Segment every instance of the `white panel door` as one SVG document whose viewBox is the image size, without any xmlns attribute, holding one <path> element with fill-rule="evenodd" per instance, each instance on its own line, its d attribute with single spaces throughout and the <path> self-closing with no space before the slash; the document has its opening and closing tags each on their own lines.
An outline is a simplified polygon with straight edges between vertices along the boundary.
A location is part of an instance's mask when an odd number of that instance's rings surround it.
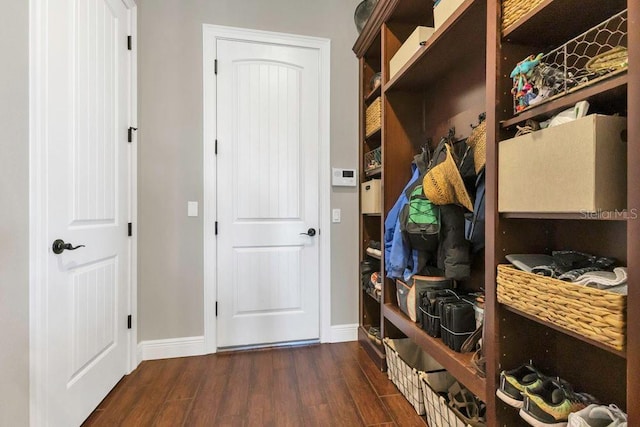
<svg viewBox="0 0 640 427">
<path fill-rule="evenodd" d="M 129 202 L 129 156 L 127 139 L 130 67 L 127 46 L 129 12 L 121 0 L 49 0 L 47 12 L 48 65 L 46 71 L 46 121 L 44 127 L 47 151 L 43 165 L 47 178 L 45 212 L 49 245 L 47 273 L 40 285 L 45 287 L 46 390 L 43 417 L 50 426 L 71 426 L 80 425 L 127 371 L 128 349 L 127 315 L 129 296 L 129 240 L 127 233 Z M 55 254 L 53 242 L 58 239 L 73 245 L 85 246 Z"/>
<path fill-rule="evenodd" d="M 318 237 L 305 234 L 311 228 L 316 229 L 318 224 L 319 51 L 314 49 L 244 41 L 218 40 L 216 45 L 218 64 L 217 86 L 218 136 L 217 176 L 218 212 L 218 347 L 266 344 L 319 338 Z"/>
</svg>

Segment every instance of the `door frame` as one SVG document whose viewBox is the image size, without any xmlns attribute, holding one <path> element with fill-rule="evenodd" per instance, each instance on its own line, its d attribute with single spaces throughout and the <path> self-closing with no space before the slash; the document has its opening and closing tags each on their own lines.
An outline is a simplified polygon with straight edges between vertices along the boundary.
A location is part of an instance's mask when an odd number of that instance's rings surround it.
<svg viewBox="0 0 640 427">
<path fill-rule="evenodd" d="M 216 40 L 254 41 L 260 43 L 278 44 L 318 50 L 320 59 L 319 83 L 319 139 L 318 143 L 319 157 L 319 231 L 318 235 L 319 253 L 319 282 L 320 342 L 331 342 L 331 281 L 330 238 L 331 226 L 329 213 L 330 209 L 330 39 L 215 25 L 203 24 L 203 134 L 204 172 L 204 206 L 203 210 L 204 224 L 204 344 L 206 353 L 215 353 L 217 349 L 217 320 L 215 310 L 217 291 L 217 240 L 215 234 L 215 225 L 217 217 L 217 195 L 215 143 L 217 132 L 216 79 L 215 74 Z"/>
<path fill-rule="evenodd" d="M 47 205 L 45 159 L 47 151 L 47 138 L 44 132 L 48 118 L 44 103 L 47 95 L 47 57 L 49 53 L 45 29 L 48 6 L 47 0 L 29 0 L 29 185 L 29 379 L 30 425 L 37 426 L 46 424 L 46 416 L 43 404 L 47 390 L 47 376 L 46 295 L 44 283 L 47 279 L 47 267 L 50 243 L 47 236 L 46 213 Z M 139 364 L 137 353 L 137 202 L 137 140 L 134 136 L 134 143 L 128 144 L 129 160 L 129 215 L 133 233 L 129 241 L 130 251 L 128 298 L 129 311 L 133 319 L 127 342 L 127 374 L 132 372 Z M 129 12 L 127 25 L 133 41 L 129 65 L 129 126 L 137 127 L 137 6 L 135 0 L 121 0 Z"/>
</svg>

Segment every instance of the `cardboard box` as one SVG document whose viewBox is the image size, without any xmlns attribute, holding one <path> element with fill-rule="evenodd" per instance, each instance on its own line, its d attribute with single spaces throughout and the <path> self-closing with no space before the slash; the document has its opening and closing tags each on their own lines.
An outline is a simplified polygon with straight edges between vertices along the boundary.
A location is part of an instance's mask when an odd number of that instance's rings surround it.
<svg viewBox="0 0 640 427">
<path fill-rule="evenodd" d="M 438 4 L 434 6 L 434 26 L 436 30 L 454 13 L 457 8 L 461 6 L 464 2 L 464 0 L 441 0 Z"/>
<path fill-rule="evenodd" d="M 420 47 L 420 43 L 429 39 L 434 32 L 434 28 L 418 26 L 409 37 L 402 45 L 391 59 L 389 63 L 389 73 L 391 78 L 401 69 Z"/>
<path fill-rule="evenodd" d="M 626 143 L 623 139 L 627 125 L 626 118 L 597 115 L 590 115 L 572 122 L 504 141 L 499 144 L 498 199 L 498 212 L 535 212 L 580 213 L 621 210 L 626 208 Z"/>
<path fill-rule="evenodd" d="M 373 179 L 361 184 L 361 212 L 364 214 L 381 214 L 381 179 Z"/>
</svg>

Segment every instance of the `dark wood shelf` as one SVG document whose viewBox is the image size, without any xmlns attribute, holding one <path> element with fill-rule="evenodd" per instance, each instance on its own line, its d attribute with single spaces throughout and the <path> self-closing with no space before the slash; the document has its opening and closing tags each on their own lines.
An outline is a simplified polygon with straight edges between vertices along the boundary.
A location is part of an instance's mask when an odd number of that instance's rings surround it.
<svg viewBox="0 0 640 427">
<path fill-rule="evenodd" d="M 545 118 L 572 106 L 576 103 L 585 99 L 590 101 L 590 103 L 607 103 L 610 99 L 622 98 L 626 97 L 626 93 L 628 80 L 628 76 L 626 72 L 624 73 L 583 88 L 578 88 L 574 91 L 562 96 L 526 110 L 512 118 L 501 122 L 502 128 L 509 128 L 526 120 L 544 117 Z"/>
<path fill-rule="evenodd" d="M 411 58 L 384 87 L 384 93 L 399 90 L 419 89 L 423 90 L 429 85 L 435 83 L 449 73 L 472 62 L 479 61 L 485 62 L 486 43 L 486 1 L 476 0 L 466 0 L 433 35 Z M 474 34 L 473 38 L 468 36 Z"/>
<path fill-rule="evenodd" d="M 603 21 L 603 17 L 612 16 L 625 8 L 627 3 L 623 0 L 545 0 L 509 27 L 503 33 L 503 39 L 507 41 L 540 47 L 555 47 L 578 35 Z"/>
<path fill-rule="evenodd" d="M 478 376 L 471 362 L 472 353 L 457 353 L 450 349 L 439 339 L 430 336 L 415 323 L 405 316 L 398 307 L 390 304 L 383 305 L 383 315 L 388 320 L 407 336 L 428 353 L 460 382 L 483 401 L 487 401 L 486 381 Z"/>
<path fill-rule="evenodd" d="M 620 351 L 596 341 L 554 324 L 543 320 L 514 308 L 500 303 L 501 307 L 508 311 L 550 328 L 596 347 L 597 347 L 622 358 L 626 358 L 626 351 Z"/>
<path fill-rule="evenodd" d="M 365 96 L 364 100 L 366 104 L 368 104 L 375 100 L 375 99 L 381 95 L 382 87 L 381 83 Z"/>
<path fill-rule="evenodd" d="M 373 294 L 368 291 L 364 291 L 364 289 L 362 292 L 367 295 L 373 300 L 377 303 L 380 304 L 381 302 L 382 301 Z"/>
<path fill-rule="evenodd" d="M 363 213 L 362 215 L 366 217 L 381 217 L 381 214 L 379 213 Z"/>
<path fill-rule="evenodd" d="M 369 141 L 375 139 L 380 139 L 381 135 L 381 127 L 378 127 L 377 129 L 371 132 L 365 136 L 365 140 Z"/>
<path fill-rule="evenodd" d="M 362 31 L 359 35 L 352 49 L 358 58 L 366 55 L 364 54 L 371 53 L 379 57 L 381 49 L 381 44 L 380 29 L 383 23 L 391 14 L 400 0 L 384 0 L 378 2 Z"/>
<path fill-rule="evenodd" d="M 383 346 L 378 344 L 374 342 L 370 339 L 364 326 L 359 326 L 358 331 L 358 340 L 360 344 L 363 348 L 382 372 L 386 370 L 386 359 L 384 351 Z"/>
<path fill-rule="evenodd" d="M 383 257 L 379 256 L 372 254 L 366 252 L 366 250 L 365 250 L 365 254 L 370 257 L 378 260 L 382 260 L 382 258 Z"/>
<path fill-rule="evenodd" d="M 516 212 L 500 213 L 500 217 L 508 219 L 530 219 L 553 220 L 586 220 L 609 221 L 627 221 L 629 217 L 627 210 L 623 211 L 607 211 L 588 213 L 564 213 L 556 212 L 558 213 Z"/>
</svg>

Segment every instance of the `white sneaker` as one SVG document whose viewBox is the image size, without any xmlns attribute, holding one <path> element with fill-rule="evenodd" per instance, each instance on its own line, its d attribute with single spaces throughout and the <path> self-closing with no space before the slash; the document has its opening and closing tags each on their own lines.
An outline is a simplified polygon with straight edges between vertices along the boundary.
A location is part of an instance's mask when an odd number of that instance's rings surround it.
<svg viewBox="0 0 640 427">
<path fill-rule="evenodd" d="M 568 421 L 568 427 L 627 427 L 627 415 L 615 405 L 606 406 L 592 404 L 577 412 L 569 414 Z"/>
</svg>

